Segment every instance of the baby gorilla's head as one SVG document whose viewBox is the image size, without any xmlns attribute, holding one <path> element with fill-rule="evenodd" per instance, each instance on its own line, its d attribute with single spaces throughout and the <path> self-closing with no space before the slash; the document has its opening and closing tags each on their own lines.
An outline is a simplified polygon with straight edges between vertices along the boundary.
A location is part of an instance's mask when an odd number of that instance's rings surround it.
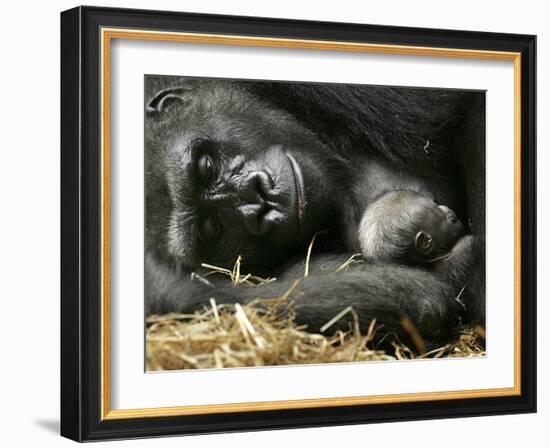
<svg viewBox="0 0 550 448">
<path fill-rule="evenodd" d="M 453 211 L 446 206 L 438 205 L 429 197 L 419 193 L 408 191 L 394 191 L 385 194 L 369 206 L 365 212 L 360 224 L 358 234 L 361 247 L 364 256 L 369 259 L 384 261 L 394 261 L 406 263 L 422 263 L 436 261 L 450 252 L 457 242 L 465 233 L 464 227 Z"/>
</svg>

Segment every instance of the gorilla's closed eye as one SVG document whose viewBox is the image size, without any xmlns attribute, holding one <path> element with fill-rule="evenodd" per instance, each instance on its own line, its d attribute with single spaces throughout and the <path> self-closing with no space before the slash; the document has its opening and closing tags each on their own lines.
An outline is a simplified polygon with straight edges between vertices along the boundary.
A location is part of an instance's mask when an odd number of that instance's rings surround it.
<svg viewBox="0 0 550 448">
<path fill-rule="evenodd" d="M 203 154 L 198 157 L 197 163 L 197 170 L 198 176 L 201 182 L 205 184 L 208 184 L 212 182 L 216 176 L 216 167 L 212 158 L 209 154 Z"/>
<path fill-rule="evenodd" d="M 199 226 L 199 237 L 202 242 L 206 243 L 214 241 L 220 238 L 222 233 L 222 229 L 221 225 L 216 217 L 211 214 L 202 220 Z"/>
</svg>

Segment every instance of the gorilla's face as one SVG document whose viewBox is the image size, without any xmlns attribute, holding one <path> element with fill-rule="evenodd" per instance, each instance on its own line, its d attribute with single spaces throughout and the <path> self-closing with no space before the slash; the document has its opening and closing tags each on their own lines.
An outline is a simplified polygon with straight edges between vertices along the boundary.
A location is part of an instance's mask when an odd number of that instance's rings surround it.
<svg viewBox="0 0 550 448">
<path fill-rule="evenodd" d="M 158 125 L 154 140 L 147 145 L 147 151 L 163 152 L 162 158 L 155 158 L 161 166 L 149 167 L 166 185 L 156 194 L 148 194 L 147 202 L 162 201 L 158 194 L 169 196 L 164 202 L 170 209 L 161 225 L 166 226 L 165 247 L 169 254 L 188 266 L 195 266 L 203 262 L 226 267 L 231 266 L 240 254 L 243 258 L 243 263 L 261 272 L 279 264 L 308 243 L 315 232 L 327 226 L 335 198 L 330 194 L 334 189 L 327 171 L 329 152 L 313 133 L 302 127 L 293 117 L 264 105 L 255 98 L 226 82 L 191 83 L 184 92 L 180 89 L 162 92 L 152 102 Z"/>
</svg>

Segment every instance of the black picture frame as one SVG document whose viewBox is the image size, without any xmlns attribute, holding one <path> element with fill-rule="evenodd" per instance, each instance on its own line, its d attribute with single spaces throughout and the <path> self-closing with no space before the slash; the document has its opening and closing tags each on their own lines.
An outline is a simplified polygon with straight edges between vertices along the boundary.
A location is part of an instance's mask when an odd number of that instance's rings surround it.
<svg viewBox="0 0 550 448">
<path fill-rule="evenodd" d="M 304 427 L 535 412 L 536 406 L 536 65 L 536 36 L 526 35 L 321 22 L 92 7 L 78 7 L 61 13 L 61 394 L 61 435 L 79 441 Z M 521 251 L 521 326 L 520 393 L 513 396 L 488 397 L 379 404 L 186 415 L 135 417 L 110 419 L 102 418 L 102 316 L 101 235 L 102 230 L 101 153 L 101 29 L 106 27 L 222 35 L 233 35 L 322 41 L 382 44 L 434 48 L 513 52 L 521 55 L 521 135 Z"/>
</svg>

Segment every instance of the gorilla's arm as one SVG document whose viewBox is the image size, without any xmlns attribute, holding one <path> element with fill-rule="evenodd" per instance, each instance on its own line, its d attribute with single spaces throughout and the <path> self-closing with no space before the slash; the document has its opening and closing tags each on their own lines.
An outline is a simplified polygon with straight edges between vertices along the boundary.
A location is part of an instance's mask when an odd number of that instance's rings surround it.
<svg viewBox="0 0 550 448">
<path fill-rule="evenodd" d="M 298 278 L 299 284 L 294 288 L 290 297 L 295 303 L 298 324 L 308 324 L 308 331 L 319 332 L 321 327 L 350 305 L 359 317 L 361 329 L 366 330 L 373 318 L 383 327 L 378 336 L 390 333 L 396 334 L 402 341 L 408 341 L 409 335 L 401 325 L 402 317 L 408 317 L 429 346 L 433 343 L 443 343 L 455 336 L 456 329 L 460 321 L 459 315 L 461 308 L 455 299 L 461 290 L 441 280 L 434 274 L 423 270 L 394 265 L 375 265 L 363 263 L 344 272 L 336 272 L 330 267 L 342 265 L 342 257 L 325 255 L 310 267 L 310 275 L 303 279 L 303 270 L 299 267 L 288 272 L 301 276 L 286 275 L 273 283 L 256 287 L 241 286 L 234 288 L 229 283 L 223 287 L 210 286 L 199 281 L 192 281 L 190 276 L 176 277 L 149 258 L 146 273 L 147 296 L 146 301 L 146 314 L 159 314 L 167 312 L 189 313 L 208 305 L 210 297 L 216 299 L 217 303 L 245 303 L 257 298 L 274 298 L 284 294 Z M 349 329 L 349 315 L 330 328 L 331 333 L 338 329 Z"/>
</svg>

